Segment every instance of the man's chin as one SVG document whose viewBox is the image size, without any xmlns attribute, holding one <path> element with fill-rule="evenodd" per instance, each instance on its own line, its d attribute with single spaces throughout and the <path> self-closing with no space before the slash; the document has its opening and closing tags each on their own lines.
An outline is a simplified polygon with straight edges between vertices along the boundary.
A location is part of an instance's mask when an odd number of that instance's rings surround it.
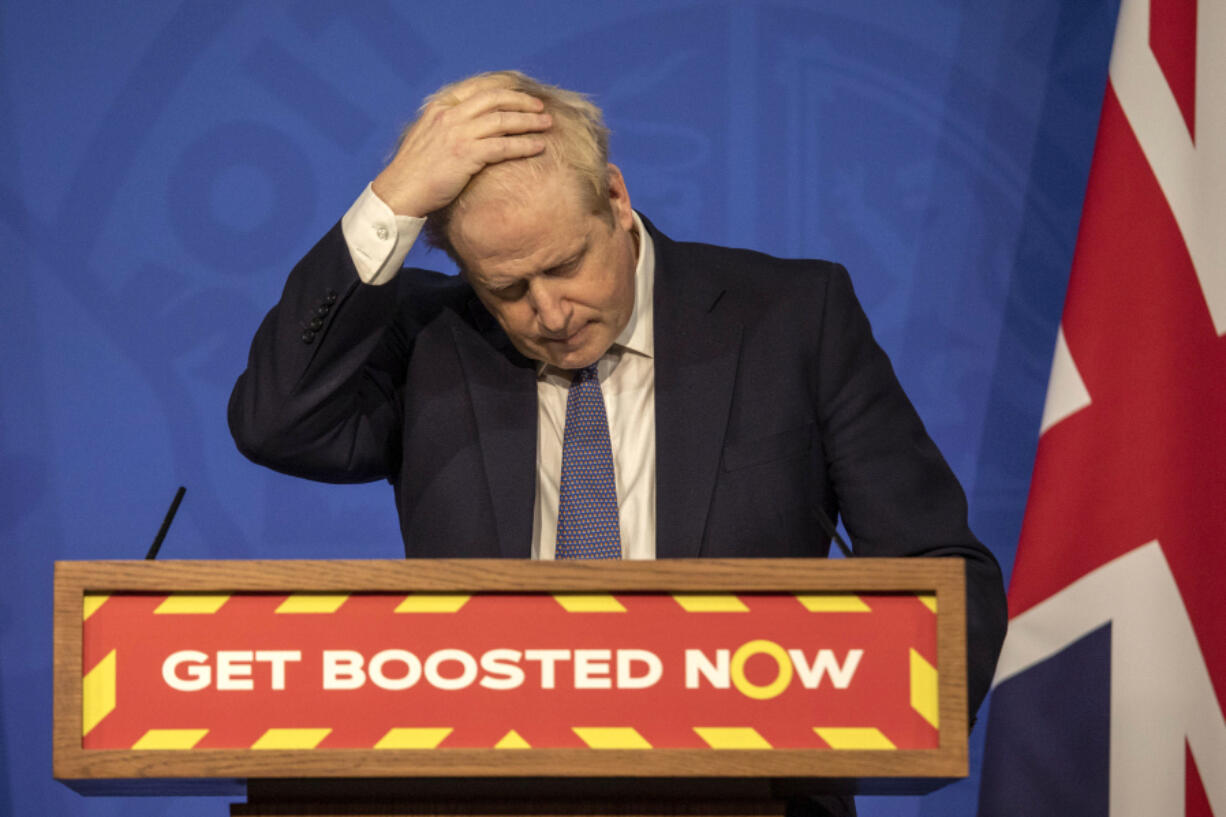
<svg viewBox="0 0 1226 817">
<path fill-rule="evenodd" d="M 588 336 L 581 339 L 579 343 L 573 346 L 565 342 L 544 342 L 532 356 L 560 369 L 577 370 L 584 368 L 598 361 L 607 350 L 609 344 L 602 344 L 602 339 L 595 336 L 590 327 L 585 332 Z"/>
<path fill-rule="evenodd" d="M 551 355 L 547 362 L 554 367 L 565 370 L 580 370 L 597 362 L 603 354 L 602 352 L 586 352 L 582 350 L 577 350 L 569 353 Z"/>
<path fill-rule="evenodd" d="M 596 363 L 603 355 L 605 350 L 600 348 L 597 344 L 586 343 L 576 348 L 570 349 L 563 346 L 554 346 L 543 349 L 541 358 L 550 365 L 560 369 L 569 370 L 579 370 Z"/>
</svg>

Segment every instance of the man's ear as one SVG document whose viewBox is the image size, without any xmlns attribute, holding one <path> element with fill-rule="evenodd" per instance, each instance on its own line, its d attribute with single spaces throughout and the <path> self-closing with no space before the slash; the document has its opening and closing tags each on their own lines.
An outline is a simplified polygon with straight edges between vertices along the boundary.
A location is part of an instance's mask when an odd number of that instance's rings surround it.
<svg viewBox="0 0 1226 817">
<path fill-rule="evenodd" d="M 621 229 L 629 231 L 633 228 L 634 220 L 630 198 L 621 172 L 618 167 L 610 163 L 608 167 L 608 192 L 611 210 L 615 222 Z"/>
</svg>

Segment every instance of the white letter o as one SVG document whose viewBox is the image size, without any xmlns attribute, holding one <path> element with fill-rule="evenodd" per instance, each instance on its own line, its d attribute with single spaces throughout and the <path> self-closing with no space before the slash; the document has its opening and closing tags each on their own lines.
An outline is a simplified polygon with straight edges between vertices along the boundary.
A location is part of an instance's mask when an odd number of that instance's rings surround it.
<svg viewBox="0 0 1226 817">
<path fill-rule="evenodd" d="M 378 687 L 388 690 L 402 690 L 412 687 L 421 677 L 421 665 L 419 659 L 411 652 L 400 649 L 388 649 L 379 652 L 370 660 L 367 671 L 369 677 Z M 393 661 L 398 661 L 406 665 L 407 670 L 404 676 L 397 678 L 389 678 L 384 674 L 383 669 L 385 664 Z"/>
<path fill-rule="evenodd" d="M 425 666 L 425 673 L 428 683 L 437 688 L 447 690 L 455 690 L 462 689 L 472 684 L 478 673 L 477 661 L 468 653 L 458 649 L 445 649 L 434 652 L 427 660 Z M 462 665 L 462 673 L 455 678 L 446 678 L 440 675 L 438 669 L 440 664 L 446 661 L 455 661 Z"/>
</svg>

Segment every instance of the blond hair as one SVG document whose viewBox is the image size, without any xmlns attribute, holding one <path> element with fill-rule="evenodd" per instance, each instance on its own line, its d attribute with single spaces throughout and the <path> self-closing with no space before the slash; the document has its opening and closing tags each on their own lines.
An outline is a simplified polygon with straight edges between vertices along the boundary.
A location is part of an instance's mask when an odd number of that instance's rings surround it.
<svg viewBox="0 0 1226 817">
<path fill-rule="evenodd" d="M 473 80 L 495 78 L 505 83 L 502 87 L 535 97 L 544 103 L 544 112 L 551 115 L 553 126 L 539 135 L 545 140 L 545 148 L 541 154 L 488 165 L 474 176 L 456 198 L 446 206 L 428 215 L 424 230 L 426 241 L 432 246 L 442 249 L 459 264 L 448 234 L 453 217 L 476 200 L 495 198 L 513 199 L 521 196 L 549 173 L 565 167 L 574 174 L 595 213 L 612 215 L 609 198 L 608 155 L 609 130 L 604 124 L 602 112 L 586 95 L 541 82 L 518 71 L 505 70 L 478 74 L 444 86 L 426 98 L 421 110 L 433 104 L 448 106 L 457 104 L 459 100 L 455 93 L 459 87 Z M 401 137 L 402 142 L 408 132 L 407 127 Z"/>
</svg>

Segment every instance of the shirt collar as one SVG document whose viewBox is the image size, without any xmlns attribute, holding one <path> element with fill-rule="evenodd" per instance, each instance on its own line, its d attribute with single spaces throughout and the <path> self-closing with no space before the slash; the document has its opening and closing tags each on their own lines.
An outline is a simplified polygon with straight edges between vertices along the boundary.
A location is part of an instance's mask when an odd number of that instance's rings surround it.
<svg viewBox="0 0 1226 817">
<path fill-rule="evenodd" d="M 613 344 L 650 358 L 654 355 L 653 304 L 655 262 L 654 245 L 637 212 L 632 212 L 639 239 L 638 256 L 635 272 L 635 304 L 627 324 Z"/>
</svg>

